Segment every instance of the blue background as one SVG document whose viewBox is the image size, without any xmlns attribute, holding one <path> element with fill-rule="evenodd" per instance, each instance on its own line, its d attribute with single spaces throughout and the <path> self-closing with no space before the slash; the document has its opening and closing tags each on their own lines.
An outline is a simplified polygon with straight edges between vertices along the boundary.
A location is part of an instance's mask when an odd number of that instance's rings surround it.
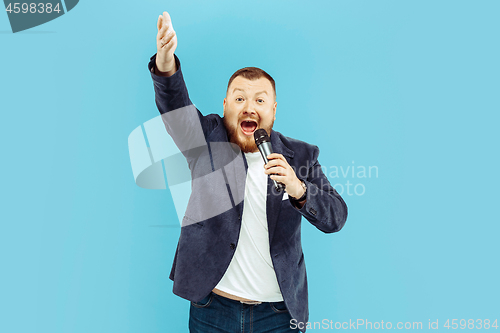
<svg viewBox="0 0 500 333">
<path fill-rule="evenodd" d="M 12 34 L 6 13 L 0 15 L 1 46 L 0 107 L 2 117 L 1 216 L 0 332 L 187 332 L 189 302 L 174 295 L 168 278 L 180 230 L 169 191 L 141 189 L 134 183 L 126 139 L 133 129 L 157 115 L 152 81 L 146 65 L 156 50 L 156 24 L 159 13 L 169 11 L 178 37 L 177 51 L 193 103 L 204 113 L 220 113 L 229 75 L 243 66 L 258 66 L 269 72 L 277 82 L 277 131 L 320 146 L 320 162 L 326 167 L 377 166 L 379 177 L 363 178 L 349 176 L 330 179 L 333 184 L 364 184 L 364 195 L 342 193 L 350 212 L 345 228 L 337 234 L 323 234 L 304 219 L 302 237 L 309 284 L 310 321 L 364 319 L 374 322 L 422 321 L 425 331 L 429 321 L 439 319 L 440 332 L 446 319 L 499 319 L 499 272 L 498 168 L 500 65 L 498 1 L 250 1 L 106 2 L 85 0 L 60 18 L 28 31 Z"/>
</svg>

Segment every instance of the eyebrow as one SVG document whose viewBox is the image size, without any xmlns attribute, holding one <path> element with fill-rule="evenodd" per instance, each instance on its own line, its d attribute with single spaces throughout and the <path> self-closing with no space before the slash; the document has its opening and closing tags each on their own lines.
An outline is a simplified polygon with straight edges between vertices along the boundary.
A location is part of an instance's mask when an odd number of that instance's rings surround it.
<svg viewBox="0 0 500 333">
<path fill-rule="evenodd" d="M 256 95 L 262 94 L 263 93 L 267 95 L 268 95 L 267 91 L 259 91 L 261 92 L 257 92 Z M 233 93 L 237 90 L 244 92 L 246 92 L 242 89 L 238 88 L 234 88 Z"/>
</svg>

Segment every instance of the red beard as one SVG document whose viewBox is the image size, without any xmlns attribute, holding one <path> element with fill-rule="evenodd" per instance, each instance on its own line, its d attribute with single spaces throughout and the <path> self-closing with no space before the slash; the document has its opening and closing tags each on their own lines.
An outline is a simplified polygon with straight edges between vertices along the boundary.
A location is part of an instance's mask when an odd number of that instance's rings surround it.
<svg viewBox="0 0 500 333">
<path fill-rule="evenodd" d="M 241 123 L 240 119 L 236 125 L 230 124 L 224 116 L 223 118 L 223 122 L 228 134 L 229 141 L 238 145 L 243 153 L 255 152 L 259 151 L 255 143 L 255 140 L 253 136 L 246 137 L 243 141 L 238 134 L 239 127 Z M 274 119 L 269 126 L 264 126 L 260 125 L 260 128 L 264 128 L 269 135 L 270 135 L 274 123 Z"/>
</svg>

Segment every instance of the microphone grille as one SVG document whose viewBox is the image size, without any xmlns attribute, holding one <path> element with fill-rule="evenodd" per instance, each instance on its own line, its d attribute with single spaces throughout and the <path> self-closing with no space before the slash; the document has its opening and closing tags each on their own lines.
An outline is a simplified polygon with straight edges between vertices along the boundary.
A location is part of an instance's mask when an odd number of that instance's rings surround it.
<svg viewBox="0 0 500 333">
<path fill-rule="evenodd" d="M 259 145 L 264 142 L 270 142 L 270 139 L 266 130 L 261 128 L 262 129 L 257 129 L 254 133 L 254 137 L 256 145 Z"/>
</svg>

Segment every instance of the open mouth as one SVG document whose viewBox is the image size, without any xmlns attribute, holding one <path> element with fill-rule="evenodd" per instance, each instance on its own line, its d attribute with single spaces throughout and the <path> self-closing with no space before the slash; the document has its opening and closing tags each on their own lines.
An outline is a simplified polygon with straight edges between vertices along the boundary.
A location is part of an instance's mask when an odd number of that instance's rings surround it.
<svg viewBox="0 0 500 333">
<path fill-rule="evenodd" d="M 240 126 L 242 131 L 245 135 L 249 136 L 253 135 L 254 131 L 256 130 L 258 125 L 256 121 L 250 120 L 245 120 L 241 122 Z"/>
</svg>

